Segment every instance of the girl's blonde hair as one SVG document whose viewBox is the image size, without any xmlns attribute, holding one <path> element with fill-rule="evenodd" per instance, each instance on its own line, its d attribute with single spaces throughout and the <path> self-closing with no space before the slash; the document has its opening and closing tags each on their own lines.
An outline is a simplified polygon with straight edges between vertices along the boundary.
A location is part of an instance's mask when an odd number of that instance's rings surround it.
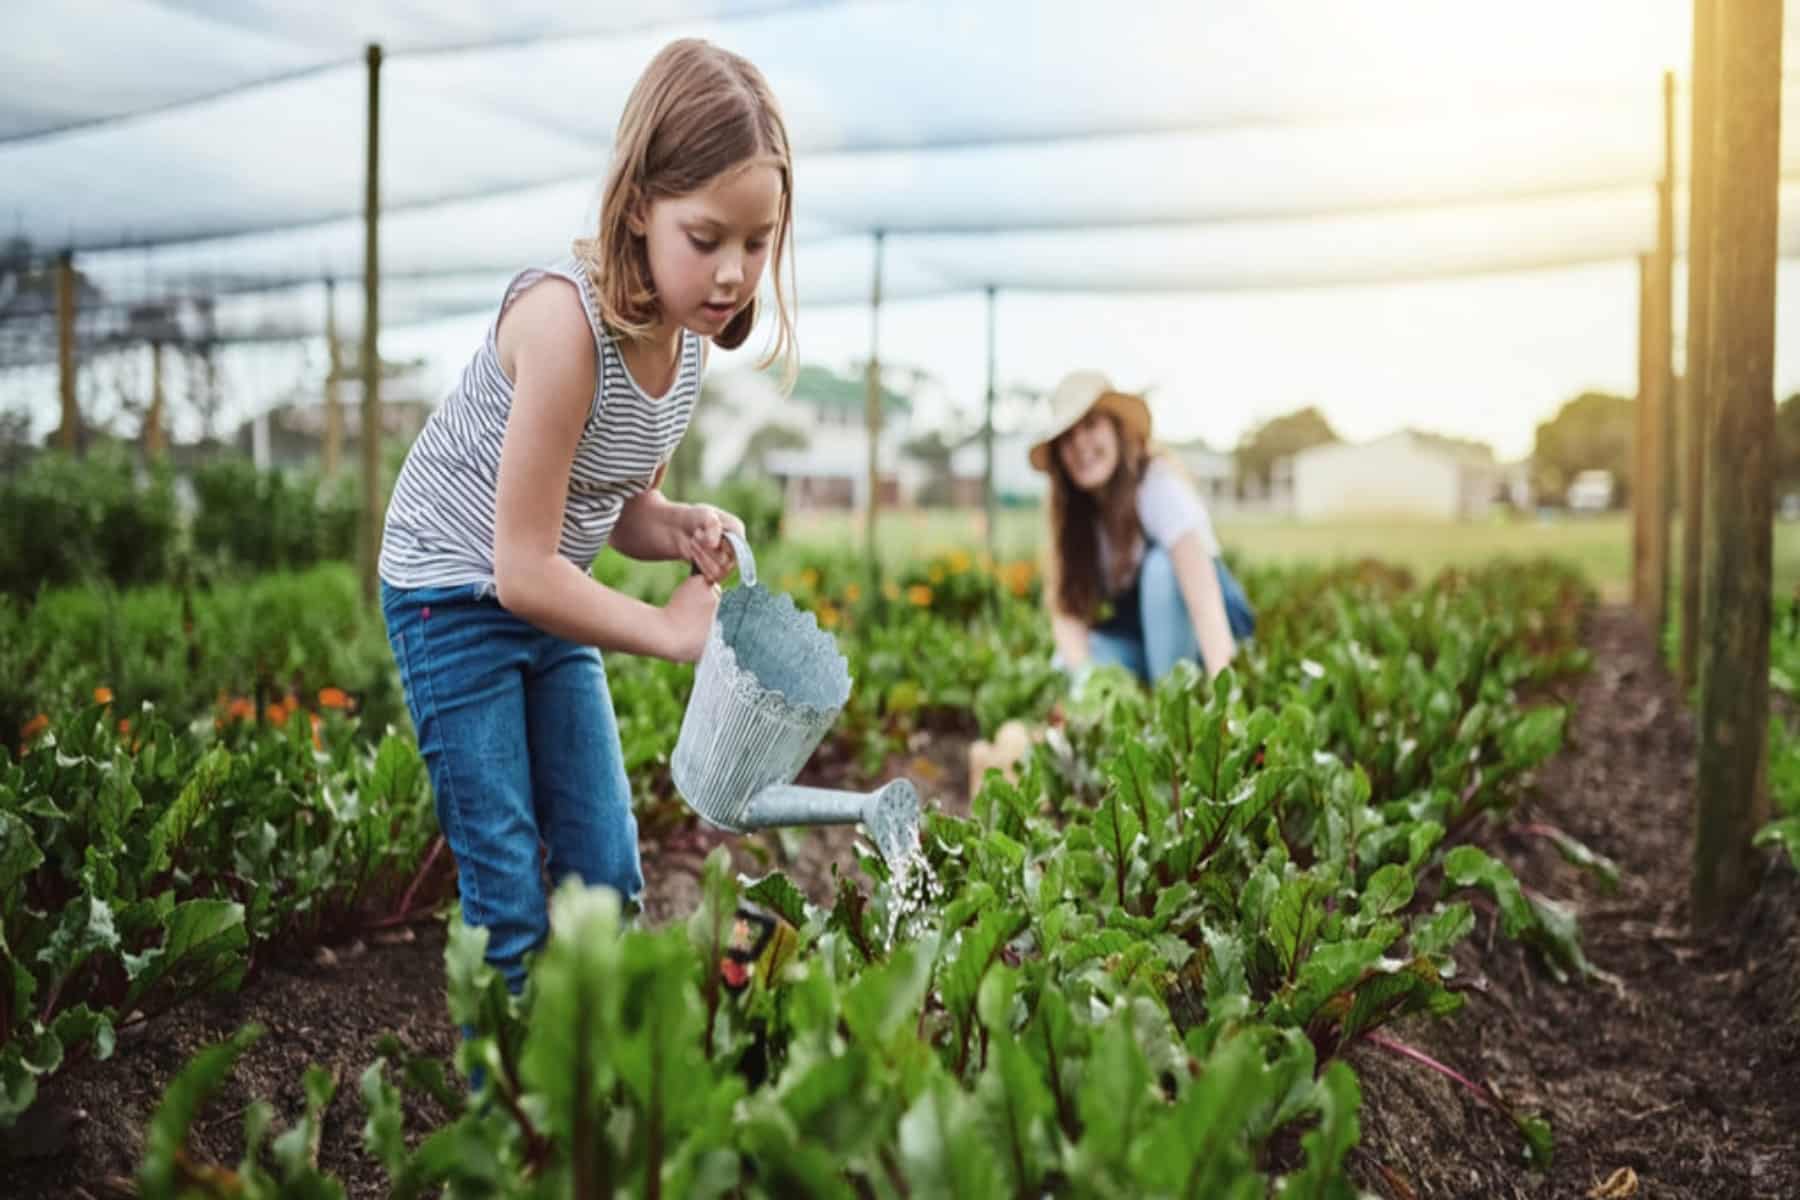
<svg viewBox="0 0 1800 1200">
<path fill-rule="evenodd" d="M 629 95 L 620 120 L 602 199 L 597 237 L 575 241 L 573 249 L 594 286 L 603 320 L 611 330 L 628 337 L 642 336 L 654 325 L 659 309 L 644 237 L 631 229 L 632 218 L 646 215 L 651 201 L 691 194 L 724 174 L 751 165 L 773 165 L 781 175 L 781 206 L 770 249 L 778 328 L 759 368 L 780 361 L 789 386 L 796 371 L 796 343 L 789 288 L 782 266 L 783 251 L 788 252 L 787 276 L 792 276 L 792 157 L 785 125 L 772 92 L 760 71 L 749 60 L 697 38 L 672 41 L 650 62 Z M 758 318 L 759 301 L 756 297 L 712 339 L 720 347 L 733 350 L 744 342 Z"/>
</svg>

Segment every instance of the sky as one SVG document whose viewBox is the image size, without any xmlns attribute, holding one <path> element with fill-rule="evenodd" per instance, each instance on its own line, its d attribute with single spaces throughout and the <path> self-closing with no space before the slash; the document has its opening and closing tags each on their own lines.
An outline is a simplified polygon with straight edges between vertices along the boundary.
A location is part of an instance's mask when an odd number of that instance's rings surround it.
<svg viewBox="0 0 1800 1200">
<path fill-rule="evenodd" d="M 919 402 L 927 420 L 973 410 L 987 385 L 985 283 L 998 286 L 996 342 L 999 385 L 1048 389 L 1068 369 L 1097 366 L 1124 388 L 1150 390 L 1160 436 L 1229 446 L 1258 421 L 1311 404 L 1352 440 L 1413 426 L 1487 441 L 1507 459 L 1528 454 L 1535 426 L 1581 390 L 1636 391 L 1637 254 L 1651 238 L 1651 179 L 1660 166 L 1660 72 L 1688 69 L 1690 0 L 1531 0 L 1481 7 L 1427 0 L 1142 0 L 1128 16 L 1075 0 L 789 4 L 706 0 L 643 6 L 644 19 L 694 17 L 631 33 L 408 58 L 407 48 L 505 37 L 522 20 L 560 29 L 572 9 L 463 0 L 425 15 L 402 0 L 316 8 L 203 0 L 73 0 L 65 7 L 0 14 L 0 126 L 169 100 L 210 71 L 251 78 L 323 59 L 353 64 L 140 119 L 0 145 L 0 211 L 37 242 L 171 235 L 355 210 L 361 192 L 359 39 L 399 37 L 384 76 L 384 194 L 392 204 L 537 179 L 538 190 L 385 216 L 382 261 L 389 272 L 465 270 L 389 292 L 389 302 L 469 308 L 470 315 L 383 331 L 388 357 L 425 357 L 427 390 L 446 389 L 482 335 L 506 272 L 554 257 L 590 221 L 611 128 L 634 73 L 670 35 L 696 31 L 756 60 L 781 99 L 797 148 L 800 345 L 806 362 L 850 370 L 870 352 L 869 228 L 889 229 L 879 349 L 882 361 L 924 369 L 938 382 Z M 86 269 L 137 279 L 207 266 L 305 274 L 360 271 L 361 227 L 352 217 L 287 233 L 216 239 L 146 255 L 77 252 Z M 322 366 L 318 341 L 295 349 L 235 352 L 225 366 L 230 422 L 274 401 Z M 1800 391 L 1800 317 L 1793 264 L 1782 270 L 1775 394 Z M 40 432 L 56 422 L 53 379 L 41 372 L 24 384 Z M 1784 208 L 1783 247 L 1800 253 L 1800 192 Z M 1800 104 L 1790 104 L 1788 168 L 1800 182 Z M 714 370 L 746 368 L 750 353 L 717 355 Z M 1379 281 L 1449 270 L 1466 278 Z M 352 285 L 339 320 L 357 329 Z"/>
</svg>

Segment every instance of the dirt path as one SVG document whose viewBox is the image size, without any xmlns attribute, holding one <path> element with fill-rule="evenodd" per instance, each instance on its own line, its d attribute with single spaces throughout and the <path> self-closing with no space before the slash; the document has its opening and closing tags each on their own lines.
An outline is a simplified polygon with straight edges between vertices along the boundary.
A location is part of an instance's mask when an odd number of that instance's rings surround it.
<svg viewBox="0 0 1800 1200">
<path fill-rule="evenodd" d="M 1621 985 L 1560 986 L 1503 937 L 1489 939 L 1490 917 L 1482 916 L 1462 969 L 1485 985 L 1450 1024 L 1413 1023 L 1398 1036 L 1467 1075 L 1488 1079 L 1518 1109 L 1546 1115 L 1555 1130 L 1556 1156 L 1548 1173 L 1519 1170 L 1520 1142 L 1504 1118 L 1435 1076 L 1370 1046 L 1354 1053 L 1365 1091 L 1364 1146 L 1355 1155 L 1368 1187 L 1395 1200 L 1407 1197 L 1583 1197 L 1617 1172 L 1620 1197 L 1800 1198 L 1800 883 L 1785 865 L 1771 875 L 1754 909 L 1734 938 L 1696 939 L 1686 932 L 1694 750 L 1691 718 L 1641 625 L 1623 608 L 1605 607 L 1591 613 L 1584 636 L 1596 663 L 1573 697 L 1577 705 L 1566 749 L 1542 770 L 1520 819 L 1560 827 L 1616 861 L 1624 878 L 1614 896 L 1568 865 L 1542 837 L 1513 833 L 1489 847 L 1514 867 L 1527 887 L 1576 906 L 1588 958 Z M 1624 1171 L 1636 1174 L 1637 1190 L 1628 1194 Z"/>
</svg>

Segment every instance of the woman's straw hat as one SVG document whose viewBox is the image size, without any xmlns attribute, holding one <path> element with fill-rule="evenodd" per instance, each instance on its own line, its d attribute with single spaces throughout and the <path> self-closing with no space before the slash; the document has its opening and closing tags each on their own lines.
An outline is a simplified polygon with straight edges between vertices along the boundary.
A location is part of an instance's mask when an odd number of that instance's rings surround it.
<svg viewBox="0 0 1800 1200">
<path fill-rule="evenodd" d="M 1116 390 L 1105 373 L 1095 370 L 1076 370 L 1065 376 L 1051 396 L 1049 421 L 1039 440 L 1030 448 L 1029 459 L 1032 466 L 1041 472 L 1050 470 L 1053 442 L 1077 424 L 1095 407 L 1111 413 L 1120 423 L 1126 435 L 1148 442 L 1151 429 L 1151 415 L 1147 404 L 1141 396 Z"/>
</svg>

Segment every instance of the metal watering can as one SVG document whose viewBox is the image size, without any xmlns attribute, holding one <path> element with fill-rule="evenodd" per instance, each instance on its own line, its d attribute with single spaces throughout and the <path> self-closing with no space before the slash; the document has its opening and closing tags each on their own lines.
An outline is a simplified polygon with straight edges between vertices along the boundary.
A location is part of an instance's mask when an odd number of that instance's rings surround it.
<svg viewBox="0 0 1800 1200">
<path fill-rule="evenodd" d="M 847 662 L 830 636 L 819 628 L 814 614 L 800 611 L 789 594 L 771 592 L 758 583 L 755 560 L 744 538 L 728 532 L 742 584 L 722 597 L 698 666 L 671 763 L 674 785 L 690 808 L 711 825 L 736 833 L 781 826 L 863 824 L 888 864 L 897 867 L 917 849 L 920 803 L 914 784 L 900 777 L 867 794 L 792 784 L 848 700 L 851 682 Z"/>
</svg>

